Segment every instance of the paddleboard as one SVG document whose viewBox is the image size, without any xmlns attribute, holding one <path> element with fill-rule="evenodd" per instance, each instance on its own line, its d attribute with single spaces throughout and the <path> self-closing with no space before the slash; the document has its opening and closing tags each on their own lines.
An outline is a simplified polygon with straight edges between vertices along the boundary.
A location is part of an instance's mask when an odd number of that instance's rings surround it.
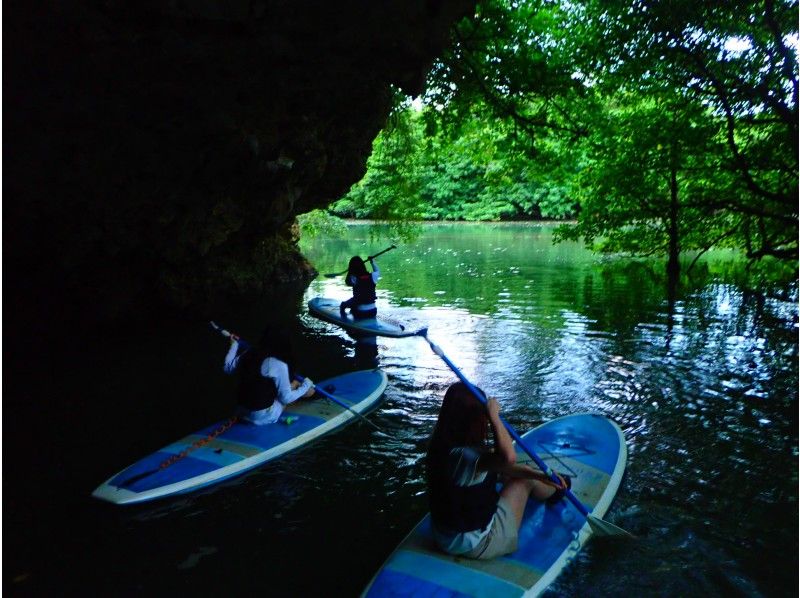
<svg viewBox="0 0 800 598">
<path fill-rule="evenodd" d="M 415 330 L 408 330 L 405 326 L 387 321 L 381 318 L 355 319 L 349 313 L 343 317 L 340 312 L 340 301 L 328 298 L 314 298 L 308 302 L 309 313 L 318 318 L 340 326 L 349 331 L 366 335 L 392 337 L 396 338 L 414 336 L 419 332 Z"/>
<path fill-rule="evenodd" d="M 447 555 L 435 546 L 431 529 L 430 515 L 425 517 L 386 561 L 362 595 L 367 597 L 404 596 L 424 597 L 459 596 L 506 597 L 540 595 L 574 557 L 591 534 L 591 529 L 585 518 L 566 498 L 553 506 L 533 499 L 528 502 L 519 534 L 518 548 L 514 553 L 491 560 L 483 561 Z M 522 435 L 526 444 L 554 470 L 572 476 L 572 491 L 594 516 L 602 518 L 619 488 L 627 460 L 627 450 L 623 434 L 615 423 L 598 414 L 577 414 L 554 419 Z M 530 457 L 517 447 L 518 462 L 529 463 Z"/>
<path fill-rule="evenodd" d="M 357 418 L 354 413 L 317 393 L 314 398 L 299 400 L 287 406 L 277 423 L 259 426 L 242 421 L 222 420 L 181 439 L 147 456 L 113 476 L 94 490 L 93 496 L 117 504 L 136 503 L 188 492 L 213 484 L 240 474 L 302 447 L 311 441 Z M 383 371 L 376 369 L 349 373 L 324 380 L 316 385 L 361 414 L 374 406 L 381 397 L 387 385 L 387 376 Z"/>
</svg>

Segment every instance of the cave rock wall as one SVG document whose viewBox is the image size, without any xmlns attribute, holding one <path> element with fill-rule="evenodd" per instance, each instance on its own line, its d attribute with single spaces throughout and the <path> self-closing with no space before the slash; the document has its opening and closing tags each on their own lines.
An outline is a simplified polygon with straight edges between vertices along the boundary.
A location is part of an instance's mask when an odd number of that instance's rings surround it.
<svg viewBox="0 0 800 598">
<path fill-rule="evenodd" d="M 42 298 L 44 309 L 56 295 L 90 313 L 122 314 L 153 302 L 191 306 L 219 292 L 255 292 L 278 282 L 312 277 L 315 272 L 297 251 L 295 216 L 336 200 L 363 176 L 372 141 L 383 126 L 391 108 L 393 86 L 413 96 L 422 91 L 427 71 L 448 40 L 450 27 L 474 8 L 474 0 L 270 1 L 181 0 L 132 2 L 101 1 L 25 3 L 5 7 L 5 140 L 4 216 L 6 271 L 15 279 L 14 291 L 27 306 Z"/>
</svg>

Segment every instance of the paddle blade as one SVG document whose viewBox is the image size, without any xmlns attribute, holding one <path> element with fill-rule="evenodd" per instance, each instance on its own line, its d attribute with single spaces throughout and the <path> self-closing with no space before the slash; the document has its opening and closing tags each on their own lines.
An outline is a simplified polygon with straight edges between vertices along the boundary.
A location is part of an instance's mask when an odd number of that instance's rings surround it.
<svg viewBox="0 0 800 598">
<path fill-rule="evenodd" d="M 617 526 L 592 515 L 588 515 L 587 520 L 593 532 L 599 536 L 613 536 L 618 537 L 637 538 L 633 534 Z"/>
</svg>

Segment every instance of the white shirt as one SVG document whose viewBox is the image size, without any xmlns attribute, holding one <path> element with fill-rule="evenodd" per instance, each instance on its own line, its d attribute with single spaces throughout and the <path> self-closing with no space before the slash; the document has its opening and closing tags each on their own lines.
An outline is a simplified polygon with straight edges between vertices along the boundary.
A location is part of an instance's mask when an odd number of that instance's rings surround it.
<svg viewBox="0 0 800 598">
<path fill-rule="evenodd" d="M 270 424 L 276 422 L 287 405 L 303 397 L 313 384 L 307 377 L 297 389 L 292 389 L 289 377 L 288 364 L 274 357 L 268 357 L 262 362 L 260 370 L 262 376 L 273 378 L 277 389 L 277 395 L 272 405 L 266 409 L 251 411 L 240 407 L 240 414 L 247 420 L 258 425 Z M 224 371 L 231 375 L 238 367 L 241 355 L 237 355 L 239 347 L 238 341 L 233 341 L 225 358 Z"/>
</svg>

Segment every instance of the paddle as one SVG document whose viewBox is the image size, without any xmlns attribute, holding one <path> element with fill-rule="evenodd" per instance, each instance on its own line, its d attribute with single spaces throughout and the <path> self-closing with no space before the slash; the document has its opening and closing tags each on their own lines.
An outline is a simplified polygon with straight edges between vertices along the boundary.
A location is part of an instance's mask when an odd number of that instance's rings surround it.
<svg viewBox="0 0 800 598">
<path fill-rule="evenodd" d="M 323 396 L 359 417 L 375 428 L 378 431 L 385 434 L 383 430 L 359 412 L 354 410 L 349 406 L 335 397 L 318 385 L 314 385 L 315 390 Z M 233 338 L 239 342 L 246 349 L 252 348 L 250 344 L 239 336 L 228 331 L 212 321 L 210 323 L 213 328 L 225 337 Z M 302 376 L 295 374 L 295 378 L 301 383 L 306 379 Z"/>
<path fill-rule="evenodd" d="M 565 489 L 565 496 L 585 517 L 595 533 L 606 536 L 619 536 L 634 537 L 633 535 L 617 526 L 590 514 L 588 510 L 569 489 Z M 439 356 L 455 374 L 459 379 L 482 404 L 486 405 L 487 401 L 443 352 L 440 348 L 427 337 L 427 329 L 421 329 L 417 334 L 426 340 L 435 354 Z M 561 482 L 553 470 L 527 446 L 523 440 L 510 424 L 501 416 L 501 421 L 517 444 L 532 458 L 537 465 L 549 478 L 553 482 L 560 487 Z"/>
<path fill-rule="evenodd" d="M 374 255 L 368 257 L 363 261 L 368 261 L 377 257 L 391 250 L 396 249 L 396 245 L 392 245 L 386 249 L 385 249 Z M 325 277 L 332 278 L 340 276 L 347 273 L 349 269 L 349 267 L 341 272 L 324 274 Z"/>
</svg>

